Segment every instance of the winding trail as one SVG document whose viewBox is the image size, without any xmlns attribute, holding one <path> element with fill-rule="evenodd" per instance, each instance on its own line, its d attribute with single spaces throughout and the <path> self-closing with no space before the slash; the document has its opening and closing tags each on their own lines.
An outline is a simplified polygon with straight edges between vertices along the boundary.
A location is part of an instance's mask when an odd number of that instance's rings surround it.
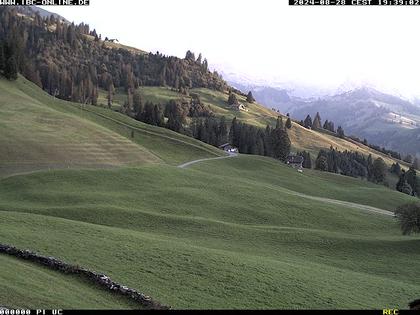
<svg viewBox="0 0 420 315">
<path fill-rule="evenodd" d="M 205 161 L 216 160 L 231 158 L 238 156 L 238 154 L 236 153 L 228 152 L 229 155 L 220 157 L 210 158 L 201 159 L 195 160 L 179 165 L 178 164 L 178 168 L 186 168 L 194 164 Z"/>
<path fill-rule="evenodd" d="M 266 188 L 279 190 L 287 194 L 307 199 L 323 202 L 331 204 L 343 206 L 347 207 L 361 210 L 380 214 L 390 216 L 394 216 L 394 213 L 390 211 L 375 207 L 356 203 L 328 198 L 313 196 L 301 193 L 281 187 L 266 186 L 268 187 Z M 237 153 L 233 153 L 229 152 L 229 155 L 221 157 L 200 159 L 191 161 L 177 166 L 180 168 L 187 168 L 192 165 L 198 163 L 206 161 L 225 159 L 230 158 L 237 157 L 238 155 Z"/>
</svg>

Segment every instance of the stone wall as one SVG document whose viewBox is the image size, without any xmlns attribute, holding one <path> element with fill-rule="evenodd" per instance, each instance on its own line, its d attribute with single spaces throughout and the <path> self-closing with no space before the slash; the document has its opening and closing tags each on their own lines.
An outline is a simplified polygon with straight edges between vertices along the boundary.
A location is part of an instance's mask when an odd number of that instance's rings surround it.
<svg viewBox="0 0 420 315">
<path fill-rule="evenodd" d="M 420 299 L 416 299 L 418 300 L 415 300 L 409 303 L 411 304 L 409 304 L 410 310 L 420 310 Z"/>
<path fill-rule="evenodd" d="M 170 309 L 170 307 L 161 304 L 150 297 L 135 290 L 113 281 L 106 275 L 97 273 L 81 267 L 63 262 L 56 258 L 43 256 L 28 250 L 21 250 L 12 246 L 0 244 L 0 253 L 7 254 L 18 258 L 27 260 L 67 274 L 75 274 L 84 278 L 98 286 L 106 289 L 120 295 L 125 296 L 139 303 L 143 308 L 150 309 Z"/>
</svg>

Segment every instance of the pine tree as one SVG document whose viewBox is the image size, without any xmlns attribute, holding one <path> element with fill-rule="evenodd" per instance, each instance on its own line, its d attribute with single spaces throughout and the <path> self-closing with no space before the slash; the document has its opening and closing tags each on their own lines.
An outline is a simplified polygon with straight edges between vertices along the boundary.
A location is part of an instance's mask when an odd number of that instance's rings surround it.
<svg viewBox="0 0 420 315">
<path fill-rule="evenodd" d="M 154 105 L 153 118 L 153 124 L 157 126 L 163 127 L 164 125 L 164 115 L 162 110 L 160 106 L 158 105 Z"/>
<path fill-rule="evenodd" d="M 267 124 L 264 134 L 264 155 L 267 156 L 272 156 L 272 140 L 271 136 L 272 130 L 270 126 L 268 125 Z"/>
<path fill-rule="evenodd" d="M 201 65 L 202 63 L 202 55 L 200 52 L 199 55 L 196 61 L 197 63 Z"/>
<path fill-rule="evenodd" d="M 254 103 L 255 101 L 254 97 L 253 96 L 251 91 L 249 91 L 247 95 L 247 102 L 250 103 Z"/>
<path fill-rule="evenodd" d="M 144 108 L 143 112 L 141 116 L 141 121 L 142 121 L 148 124 L 155 125 L 156 123 L 155 118 L 154 107 L 153 103 L 149 102 L 146 102 L 144 106 Z"/>
<path fill-rule="evenodd" d="M 239 124 L 236 117 L 234 117 L 231 123 L 231 125 L 229 133 L 229 141 L 231 145 L 238 148 L 239 146 Z"/>
<path fill-rule="evenodd" d="M 329 167 L 328 162 L 328 160 L 326 156 L 326 152 L 323 150 L 322 149 L 319 153 L 317 158 L 315 162 L 315 169 L 323 171 L 328 171 Z"/>
<path fill-rule="evenodd" d="M 405 176 L 405 172 L 403 169 L 400 174 L 399 179 L 396 185 L 396 190 L 402 192 L 404 183 L 406 183 Z"/>
<path fill-rule="evenodd" d="M 307 169 L 311 169 L 312 168 L 312 164 L 311 157 L 309 152 L 303 151 L 304 152 L 300 152 L 296 155 L 301 156 L 304 158 L 304 162 L 303 162 L 302 166 Z"/>
<path fill-rule="evenodd" d="M 319 112 L 317 112 L 312 124 L 312 128 L 315 129 L 320 129 L 322 128 L 321 119 Z"/>
<path fill-rule="evenodd" d="M 286 123 L 286 125 L 285 125 L 287 129 L 291 129 L 292 127 L 292 123 L 290 117 L 288 117 Z"/>
<path fill-rule="evenodd" d="M 6 61 L 6 63 L 4 69 L 4 76 L 9 80 L 15 80 L 17 79 L 17 75 L 18 73 L 16 60 L 14 55 L 11 55 Z"/>
<path fill-rule="evenodd" d="M 5 58 L 4 49 L 4 45 L 2 41 L 0 41 L 0 72 L 1 74 L 4 70 L 5 66 Z"/>
<path fill-rule="evenodd" d="M 278 116 L 276 123 L 276 129 L 284 129 L 283 119 L 282 116 Z"/>
<path fill-rule="evenodd" d="M 345 135 L 344 132 L 343 128 L 340 126 L 337 128 L 337 133 L 340 138 L 344 138 Z"/>
<path fill-rule="evenodd" d="M 114 90 L 114 86 L 112 82 L 110 82 L 108 86 L 108 92 L 107 96 L 108 106 L 111 110 L 113 99 Z"/>
<path fill-rule="evenodd" d="M 285 161 L 287 157 L 290 153 L 291 143 L 290 139 L 287 133 L 284 129 L 283 127 L 278 127 L 273 130 L 271 135 L 272 141 L 272 153 L 274 158 L 279 159 L 283 161 Z"/>
<path fill-rule="evenodd" d="M 410 167 L 408 171 L 405 174 L 405 179 L 412 189 L 412 195 L 414 196 L 418 195 L 420 187 L 418 186 L 416 170 L 412 167 Z"/>
<path fill-rule="evenodd" d="M 226 142 L 227 140 L 227 128 L 226 121 L 224 116 L 222 116 L 219 122 L 218 129 L 218 138 L 219 140 L 217 145 L 220 145 Z"/>
<path fill-rule="evenodd" d="M 401 189 L 400 191 L 405 194 L 412 196 L 413 194 L 413 190 L 411 186 L 409 185 L 407 181 L 404 181 L 400 189 Z"/>
<path fill-rule="evenodd" d="M 303 124 L 305 128 L 311 129 L 312 127 L 312 119 L 309 114 L 308 116 L 307 114 L 307 116 L 304 121 Z"/>
<path fill-rule="evenodd" d="M 137 118 L 138 117 L 139 117 L 143 111 L 144 104 L 143 103 L 143 99 L 141 94 L 139 90 L 136 90 L 133 95 L 133 111 Z"/>
<path fill-rule="evenodd" d="M 238 101 L 236 95 L 234 93 L 230 92 L 229 95 L 228 100 L 228 104 L 230 105 L 234 105 L 238 104 Z"/>
<path fill-rule="evenodd" d="M 373 170 L 372 168 L 373 174 L 373 180 L 378 183 L 384 182 L 386 175 L 386 165 L 383 159 L 381 158 L 377 158 L 373 163 Z"/>
<path fill-rule="evenodd" d="M 393 163 L 391 167 L 390 172 L 398 176 L 402 175 L 401 174 L 401 167 L 399 163 L 397 162 L 398 163 Z"/>
</svg>

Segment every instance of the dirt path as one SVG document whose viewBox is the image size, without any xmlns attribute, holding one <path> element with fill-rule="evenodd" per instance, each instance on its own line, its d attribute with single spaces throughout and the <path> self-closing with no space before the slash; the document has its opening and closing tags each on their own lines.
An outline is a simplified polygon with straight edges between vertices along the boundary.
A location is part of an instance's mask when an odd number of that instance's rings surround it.
<svg viewBox="0 0 420 315">
<path fill-rule="evenodd" d="M 327 198 L 308 195 L 294 191 L 281 187 L 277 187 L 267 186 L 267 188 L 272 189 L 280 190 L 285 193 L 307 199 L 323 202 L 331 204 L 343 206 L 347 207 L 380 214 L 390 216 L 394 216 L 394 213 L 390 211 L 366 205 L 345 201 Z M 182 168 L 186 168 L 194 164 L 201 162 L 213 160 L 217 160 L 235 157 L 239 155 L 236 153 L 229 153 L 228 156 L 212 158 L 200 159 L 192 161 L 182 164 L 177 167 Z"/>
<path fill-rule="evenodd" d="M 366 211 L 378 213 L 383 215 L 394 216 L 394 213 L 390 211 L 370 206 L 351 202 L 333 199 L 314 196 L 308 195 L 285 189 L 284 190 L 286 193 L 304 198 L 327 203 L 353 208 Z"/>
<path fill-rule="evenodd" d="M 225 159 L 235 157 L 239 154 L 235 153 L 233 153 L 229 152 L 227 156 L 217 157 L 213 158 L 209 158 L 194 160 L 177 166 L 180 168 L 186 168 L 193 164 L 205 161 L 214 160 Z"/>
</svg>

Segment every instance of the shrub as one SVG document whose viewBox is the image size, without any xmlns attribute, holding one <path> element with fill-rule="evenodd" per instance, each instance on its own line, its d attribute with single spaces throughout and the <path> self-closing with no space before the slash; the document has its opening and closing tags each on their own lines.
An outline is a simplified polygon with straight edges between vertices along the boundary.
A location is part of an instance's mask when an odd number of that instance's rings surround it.
<svg viewBox="0 0 420 315">
<path fill-rule="evenodd" d="M 405 204 L 398 207 L 395 211 L 395 216 L 399 221 L 403 235 L 409 235 L 413 233 L 420 233 L 420 203 L 411 203 L 409 204 Z"/>
</svg>

